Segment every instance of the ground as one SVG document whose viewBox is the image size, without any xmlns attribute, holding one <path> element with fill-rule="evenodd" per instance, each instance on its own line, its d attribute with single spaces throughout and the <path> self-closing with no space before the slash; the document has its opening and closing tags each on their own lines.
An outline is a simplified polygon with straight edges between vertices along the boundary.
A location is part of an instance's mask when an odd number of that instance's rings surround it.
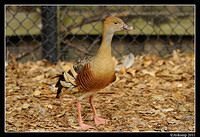
<svg viewBox="0 0 200 137">
<path fill-rule="evenodd" d="M 99 116 L 110 120 L 108 124 L 104 125 L 95 125 L 93 120 L 91 120 L 92 115 L 92 111 L 89 104 L 89 98 L 84 99 L 81 103 L 82 105 L 82 116 L 85 123 L 96 127 L 96 129 L 90 129 L 87 131 L 122 131 L 126 132 L 155 131 L 159 132 L 180 131 L 187 131 L 185 132 L 195 131 L 195 83 L 194 78 L 195 66 L 194 55 L 189 55 L 181 54 L 177 51 L 174 51 L 171 58 L 165 60 L 154 55 L 145 55 L 137 56 L 132 67 L 127 69 L 123 68 L 118 72 L 116 72 L 117 80 L 97 94 L 94 99 L 96 108 Z M 70 68 L 69 62 L 58 62 L 57 65 L 52 65 L 47 61 L 38 61 L 34 63 L 29 61 L 24 64 L 15 61 L 14 56 L 12 59 L 12 63 L 6 64 L 5 101 L 5 132 L 20 131 L 38 132 L 43 131 L 57 131 L 61 132 L 76 131 L 81 131 L 77 121 L 77 117 L 76 98 L 71 95 L 65 95 L 59 100 L 55 98 L 56 94 L 55 84 L 58 78 L 51 78 L 54 76 L 60 74 L 65 70 Z M 117 65 L 123 62 L 123 59 L 118 61 L 114 58 Z"/>
</svg>

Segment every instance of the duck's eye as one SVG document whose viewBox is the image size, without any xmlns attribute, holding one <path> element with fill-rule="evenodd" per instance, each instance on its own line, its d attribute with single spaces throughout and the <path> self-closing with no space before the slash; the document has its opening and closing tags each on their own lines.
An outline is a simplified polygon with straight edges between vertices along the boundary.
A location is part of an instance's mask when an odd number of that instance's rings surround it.
<svg viewBox="0 0 200 137">
<path fill-rule="evenodd" d="M 114 24 L 117 24 L 117 22 L 114 22 Z"/>
</svg>

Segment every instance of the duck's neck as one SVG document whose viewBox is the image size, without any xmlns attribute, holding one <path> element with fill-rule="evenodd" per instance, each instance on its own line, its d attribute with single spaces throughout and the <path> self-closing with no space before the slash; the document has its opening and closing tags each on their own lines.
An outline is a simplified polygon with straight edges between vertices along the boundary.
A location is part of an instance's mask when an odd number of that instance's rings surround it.
<svg viewBox="0 0 200 137">
<path fill-rule="evenodd" d="M 103 31 L 102 41 L 99 49 L 97 52 L 97 55 L 95 56 L 104 56 L 105 57 L 106 56 L 111 57 L 111 44 L 112 38 L 114 34 L 106 31 L 106 28 L 104 28 Z"/>
<path fill-rule="evenodd" d="M 111 43 L 113 35 L 113 33 L 106 32 L 107 29 L 104 28 L 103 31 L 102 41 L 99 49 L 94 59 L 91 63 L 91 69 L 95 77 L 100 78 L 102 78 L 104 80 L 110 80 L 114 73 L 115 72 L 114 67 L 114 63 L 112 59 L 111 50 Z"/>
</svg>

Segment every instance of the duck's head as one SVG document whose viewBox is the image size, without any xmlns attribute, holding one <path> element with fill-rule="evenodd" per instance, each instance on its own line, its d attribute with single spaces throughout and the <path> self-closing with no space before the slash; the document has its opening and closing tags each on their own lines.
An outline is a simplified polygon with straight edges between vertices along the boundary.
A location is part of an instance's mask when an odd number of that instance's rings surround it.
<svg viewBox="0 0 200 137">
<path fill-rule="evenodd" d="M 111 16 L 107 18 L 106 18 L 104 22 L 104 29 L 108 32 L 113 33 L 117 31 L 124 30 L 132 30 L 136 28 L 133 27 L 125 24 L 122 19 L 121 19 L 117 17 Z"/>
</svg>

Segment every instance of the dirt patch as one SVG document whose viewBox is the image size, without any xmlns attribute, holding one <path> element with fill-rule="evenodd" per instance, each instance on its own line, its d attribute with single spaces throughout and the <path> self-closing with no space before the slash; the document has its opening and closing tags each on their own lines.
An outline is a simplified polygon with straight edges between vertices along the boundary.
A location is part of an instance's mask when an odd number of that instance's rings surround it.
<svg viewBox="0 0 200 137">
<path fill-rule="evenodd" d="M 187 55 L 174 51 L 173 56 L 169 59 L 163 59 L 153 55 L 148 55 L 136 56 L 134 64 L 131 68 L 120 71 L 116 73 L 117 77 L 116 81 L 104 89 L 98 94 L 94 98 L 96 110 L 99 116 L 110 120 L 109 124 L 96 126 L 91 119 L 92 115 L 92 111 L 89 104 L 89 99 L 87 98 L 82 101 L 82 116 L 85 123 L 96 127 L 96 129 L 90 129 L 87 131 L 129 131 L 133 132 L 142 131 L 157 131 L 161 132 L 176 131 L 195 131 L 195 84 L 194 77 L 195 69 L 194 55 Z M 41 132 L 39 131 L 81 131 L 77 121 L 77 110 L 75 102 L 75 97 L 70 95 L 66 95 L 60 100 L 56 100 L 56 91 L 55 84 L 57 80 L 50 78 L 70 68 L 70 62 L 58 62 L 57 65 L 52 65 L 46 61 L 38 61 L 34 63 L 28 61 L 24 64 L 17 62 L 15 62 L 13 57 L 13 64 L 7 64 L 6 69 L 5 106 L 5 129 L 7 132 L 18 131 Z M 121 64 L 123 60 L 116 63 Z"/>
</svg>

